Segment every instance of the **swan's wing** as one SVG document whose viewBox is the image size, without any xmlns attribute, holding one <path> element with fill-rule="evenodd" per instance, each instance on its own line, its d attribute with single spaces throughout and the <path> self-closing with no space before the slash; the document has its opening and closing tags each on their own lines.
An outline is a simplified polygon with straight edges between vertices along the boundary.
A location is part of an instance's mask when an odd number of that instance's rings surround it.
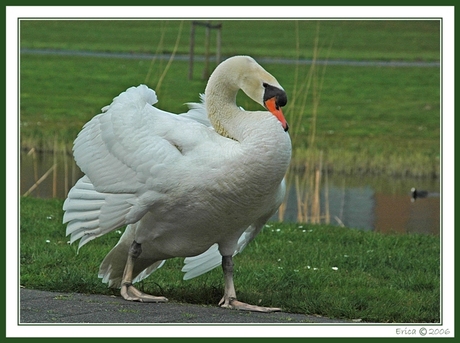
<svg viewBox="0 0 460 343">
<path fill-rule="evenodd" d="M 185 258 L 182 270 L 185 273 L 183 279 L 188 280 L 203 274 L 221 265 L 222 257 L 218 249 L 218 245 L 214 244 L 205 252 L 199 255 Z M 245 248 L 260 232 L 269 218 L 276 213 L 284 198 L 286 190 L 285 180 L 283 180 L 278 190 L 273 206 L 270 206 L 266 214 L 264 215 L 246 229 L 240 237 L 238 241 L 237 246 L 232 256 L 242 252 Z"/>
<path fill-rule="evenodd" d="M 179 170 L 178 163 L 183 155 L 195 149 L 210 129 L 196 121 L 159 110 L 151 105 L 157 102 L 156 92 L 142 85 L 129 89 L 114 99 L 112 104 L 103 108 L 103 113 L 96 116 L 84 126 L 74 143 L 74 157 L 81 170 L 86 174 L 71 190 L 64 205 L 64 223 L 68 222 L 67 233 L 71 235 L 71 242 L 81 238 L 80 247 L 92 239 L 124 225 L 138 221 L 156 201 L 161 201 L 163 195 L 175 186 L 169 178 L 170 165 Z"/>
<path fill-rule="evenodd" d="M 190 150 L 194 149 L 199 140 L 200 132 L 196 132 L 197 128 L 204 126 L 195 121 L 185 120 L 179 116 L 160 110 L 152 106 L 157 102 L 155 92 L 144 85 L 132 87 L 114 99 L 112 104 L 103 108 L 104 113 L 97 115 L 84 126 L 74 143 L 74 154 L 77 164 L 93 183 L 97 191 L 115 193 L 138 192 L 145 184 L 147 179 L 156 171 L 155 166 L 173 164 L 182 155 L 182 146 Z"/>
</svg>

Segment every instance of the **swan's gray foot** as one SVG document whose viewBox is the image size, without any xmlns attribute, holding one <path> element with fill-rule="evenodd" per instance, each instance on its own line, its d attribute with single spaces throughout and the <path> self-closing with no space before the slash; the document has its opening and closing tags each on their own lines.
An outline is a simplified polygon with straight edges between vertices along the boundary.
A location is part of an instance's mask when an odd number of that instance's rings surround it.
<svg viewBox="0 0 460 343">
<path fill-rule="evenodd" d="M 229 299 L 225 300 L 225 295 L 219 303 L 220 306 L 224 308 L 234 309 L 244 311 L 261 312 L 266 313 L 283 311 L 282 310 L 281 308 L 277 308 L 265 307 L 247 304 L 248 303 L 241 302 L 236 299 Z"/>
<path fill-rule="evenodd" d="M 144 293 L 140 291 L 131 284 L 127 283 L 122 285 L 120 293 L 124 299 L 129 301 L 150 302 L 156 302 L 154 303 L 162 302 L 166 302 L 169 300 L 168 299 L 162 296 L 155 296 Z"/>
<path fill-rule="evenodd" d="M 167 298 L 160 296 L 153 296 L 142 292 L 135 288 L 132 284 L 133 277 L 132 277 L 135 261 L 139 256 L 142 252 L 141 244 L 140 244 L 135 241 L 133 241 L 129 251 L 128 256 L 123 275 L 122 284 L 120 293 L 124 299 L 129 301 L 150 302 L 166 302 L 169 300 Z"/>
</svg>

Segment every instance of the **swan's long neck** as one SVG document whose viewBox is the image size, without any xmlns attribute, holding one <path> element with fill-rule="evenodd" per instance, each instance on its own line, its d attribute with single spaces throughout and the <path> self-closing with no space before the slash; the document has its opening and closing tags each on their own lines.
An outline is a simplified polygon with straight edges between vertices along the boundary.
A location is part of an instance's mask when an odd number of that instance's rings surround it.
<svg viewBox="0 0 460 343">
<path fill-rule="evenodd" d="M 209 79 L 205 92 L 208 117 L 214 128 L 221 135 L 235 140 L 241 143 L 243 155 L 241 163 L 253 169 L 267 169 L 265 176 L 272 175 L 272 182 L 280 181 L 284 174 L 290 161 L 291 145 L 289 135 L 284 130 L 276 118 L 267 111 L 247 112 L 239 108 L 236 103 L 237 92 L 240 88 L 239 80 L 245 75 L 234 70 L 230 70 L 224 67 L 216 69 Z M 250 174 L 255 171 L 246 171 Z"/>
<path fill-rule="evenodd" d="M 232 80 L 228 80 L 223 73 L 216 70 L 209 80 L 205 93 L 206 95 L 206 105 L 208 117 L 216 132 L 223 136 L 239 141 L 241 141 L 242 122 L 243 112 L 236 104 L 236 98 L 239 88 Z"/>
</svg>

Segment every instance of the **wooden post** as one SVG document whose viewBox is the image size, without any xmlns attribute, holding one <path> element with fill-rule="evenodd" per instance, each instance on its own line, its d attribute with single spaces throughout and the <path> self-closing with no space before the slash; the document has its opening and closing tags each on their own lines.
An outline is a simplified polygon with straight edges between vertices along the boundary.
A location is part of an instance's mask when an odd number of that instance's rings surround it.
<svg viewBox="0 0 460 343">
<path fill-rule="evenodd" d="M 208 22 L 205 26 L 205 64 L 202 76 L 202 79 L 207 79 L 209 76 L 209 56 L 210 36 L 210 32 L 211 28 L 210 26 L 210 22 Z"/>
<path fill-rule="evenodd" d="M 69 189 L 69 184 L 68 171 L 68 167 L 67 152 L 66 147 L 63 151 L 64 167 L 64 197 L 67 197 Z"/>
<path fill-rule="evenodd" d="M 195 35 L 195 25 L 193 21 L 192 23 L 190 41 L 190 47 L 189 66 L 189 72 L 188 79 L 191 80 L 193 79 L 193 71 L 194 55 Z"/>
<path fill-rule="evenodd" d="M 56 135 L 54 141 L 53 161 L 53 174 L 52 193 L 52 197 L 55 198 L 57 197 L 57 140 Z"/>
<path fill-rule="evenodd" d="M 216 62 L 217 66 L 220 62 L 221 60 L 221 33 L 222 25 L 220 24 L 217 29 L 217 36 L 216 43 L 217 47 L 216 56 Z"/>
<path fill-rule="evenodd" d="M 57 166 L 55 163 L 39 180 L 37 180 L 29 189 L 29 190 L 24 193 L 23 196 L 27 196 L 41 184 L 48 176 L 51 172 L 54 172 Z"/>
<path fill-rule="evenodd" d="M 210 21 L 205 22 L 193 21 L 192 24 L 190 39 L 190 46 L 189 67 L 189 71 L 188 75 L 189 81 L 193 79 L 194 50 L 195 44 L 195 38 L 196 26 L 201 26 L 205 27 L 205 66 L 202 75 L 202 79 L 208 79 L 209 75 L 210 40 L 211 30 L 213 29 L 217 29 L 216 50 L 216 64 L 220 63 L 221 57 L 221 34 L 222 24 L 212 25 Z"/>
</svg>

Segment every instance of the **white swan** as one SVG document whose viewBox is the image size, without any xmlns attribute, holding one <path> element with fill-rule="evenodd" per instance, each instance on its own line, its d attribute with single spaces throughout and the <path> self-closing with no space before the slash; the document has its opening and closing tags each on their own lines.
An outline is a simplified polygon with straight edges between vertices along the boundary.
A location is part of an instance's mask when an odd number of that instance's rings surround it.
<svg viewBox="0 0 460 343">
<path fill-rule="evenodd" d="M 248 305 L 236 300 L 232 271 L 232 256 L 242 250 L 260 231 L 265 223 L 277 210 L 285 194 L 284 176 L 290 162 L 291 144 L 287 130 L 288 126 L 280 108 L 287 103 L 286 94 L 274 77 L 267 72 L 249 56 L 235 56 L 221 63 L 210 77 L 201 104 L 192 104 L 189 112 L 182 115 L 168 113 L 151 106 L 157 102 L 155 92 L 144 85 L 130 88 L 113 100 L 112 104 L 103 108 L 101 113 L 86 124 L 74 142 L 74 158 L 85 174 L 70 191 L 63 207 L 65 211 L 63 222 L 67 224 L 67 235 L 71 234 L 71 242 L 80 239 L 79 248 L 91 240 L 117 228 L 129 224 L 116 246 L 106 256 L 100 267 L 99 276 L 111 287 L 121 287 L 121 295 L 128 300 L 151 302 L 164 302 L 167 298 L 148 295 L 137 290 L 132 284 L 148 276 L 168 258 L 185 256 L 184 279 L 195 277 L 222 264 L 225 281 L 224 295 L 219 305 L 230 308 L 267 312 L 281 309 Z M 236 105 L 236 95 L 239 89 L 270 111 L 244 111 Z"/>
</svg>

